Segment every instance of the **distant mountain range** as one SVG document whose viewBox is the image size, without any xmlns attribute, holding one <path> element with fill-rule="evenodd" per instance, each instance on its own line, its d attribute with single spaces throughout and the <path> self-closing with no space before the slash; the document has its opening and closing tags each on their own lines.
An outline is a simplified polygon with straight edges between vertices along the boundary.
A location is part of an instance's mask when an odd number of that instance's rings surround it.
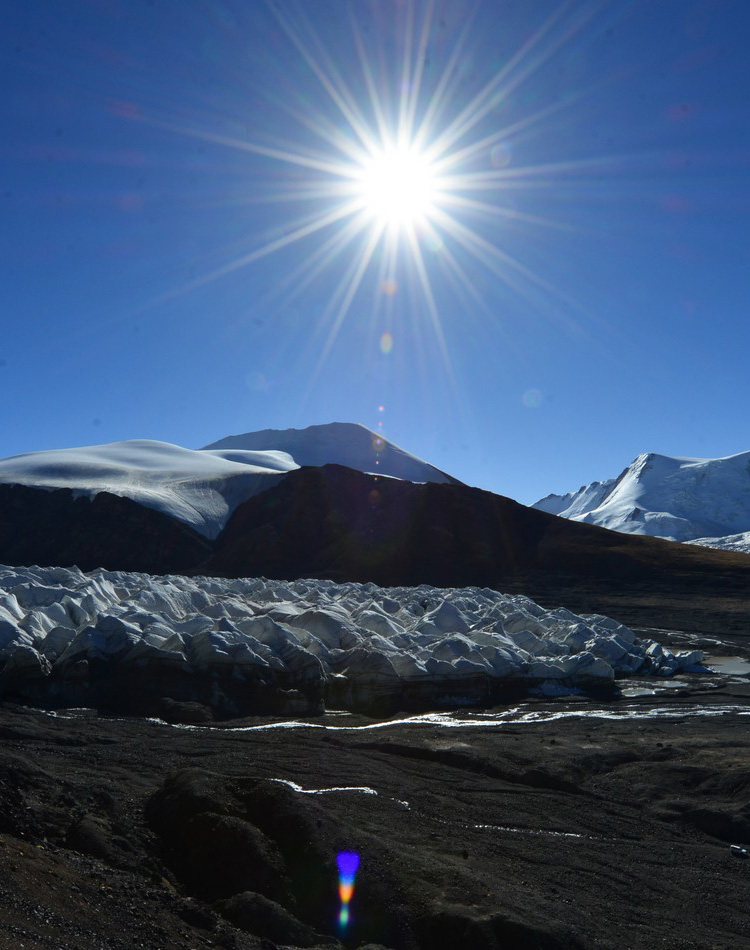
<svg viewBox="0 0 750 950">
<path fill-rule="evenodd" d="M 301 430 L 268 431 L 235 436 L 198 451 L 158 442 L 135 442 L 28 454 L 0 462 L 0 564 L 119 569 L 154 574 L 258 576 L 283 580 L 310 577 L 371 582 L 384 586 L 483 587 L 526 594 L 544 605 L 563 605 L 579 611 L 607 613 L 635 626 L 670 625 L 677 629 L 745 629 L 750 615 L 750 557 L 618 533 L 587 524 L 578 524 L 463 484 L 360 425 L 334 424 Z"/>
<path fill-rule="evenodd" d="M 583 486 L 577 491 L 562 495 L 552 494 L 534 503 L 534 508 L 572 520 L 630 534 L 646 535 L 750 554 L 750 451 L 729 457 L 716 459 L 675 458 L 652 453 L 640 455 L 617 477 Z"/>
</svg>

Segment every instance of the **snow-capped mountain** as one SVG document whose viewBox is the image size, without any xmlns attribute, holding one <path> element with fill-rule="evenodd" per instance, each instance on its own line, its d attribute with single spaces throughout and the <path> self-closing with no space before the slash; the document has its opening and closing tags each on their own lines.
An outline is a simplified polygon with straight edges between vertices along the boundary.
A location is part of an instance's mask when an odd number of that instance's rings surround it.
<svg viewBox="0 0 750 950">
<path fill-rule="evenodd" d="M 136 440 L 93 446 L 28 453 L 0 461 L 0 484 L 15 484 L 48 489 L 68 488 L 77 496 L 93 497 L 102 491 L 129 499 L 183 522 L 205 537 L 214 540 L 238 505 L 275 484 L 283 475 L 302 466 L 336 463 L 365 472 L 370 471 L 412 481 L 457 482 L 443 473 L 361 425 L 334 422 L 301 430 L 268 430 L 229 437 L 197 451 L 158 441 Z"/>
<path fill-rule="evenodd" d="M 750 531 L 746 531 L 737 534 L 720 537 L 709 537 L 692 540 L 690 543 L 702 546 L 739 553 L 746 553 L 750 554 Z"/>
<path fill-rule="evenodd" d="M 750 451 L 736 455 L 717 459 L 675 458 L 651 453 L 638 456 L 618 477 L 581 487 L 578 491 L 564 495 L 550 495 L 536 502 L 532 507 L 573 520 L 596 525 L 625 533 L 647 535 L 680 541 L 687 541 L 738 552 L 750 552 Z"/>
</svg>

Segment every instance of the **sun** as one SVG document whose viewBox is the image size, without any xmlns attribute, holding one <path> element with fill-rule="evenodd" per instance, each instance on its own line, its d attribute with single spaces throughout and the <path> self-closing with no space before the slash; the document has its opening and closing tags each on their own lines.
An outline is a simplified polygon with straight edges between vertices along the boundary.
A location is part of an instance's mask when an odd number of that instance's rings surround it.
<svg viewBox="0 0 750 950">
<path fill-rule="evenodd" d="M 428 221 L 434 212 L 440 191 L 438 176 L 428 157 L 412 145 L 389 145 L 372 152 L 362 163 L 362 167 L 355 179 L 355 191 L 363 212 L 378 226 L 391 229 L 409 229 Z"/>
</svg>

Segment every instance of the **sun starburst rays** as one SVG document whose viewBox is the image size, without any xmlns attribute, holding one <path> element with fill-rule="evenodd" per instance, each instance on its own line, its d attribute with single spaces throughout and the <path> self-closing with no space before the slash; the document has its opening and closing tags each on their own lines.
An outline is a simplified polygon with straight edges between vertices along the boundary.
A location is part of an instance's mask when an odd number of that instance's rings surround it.
<svg viewBox="0 0 750 950">
<path fill-rule="evenodd" d="M 534 303 L 542 295 L 561 300 L 554 286 L 516 255 L 505 235 L 507 227 L 551 230 L 570 227 L 533 207 L 519 211 L 513 198 L 530 189 L 559 185 L 561 177 L 609 172 L 614 162 L 607 157 L 519 164 L 512 161 L 507 143 L 541 128 L 554 114 L 570 105 L 570 98 L 536 107 L 501 124 L 486 121 L 585 24 L 588 15 L 565 18 L 570 6 L 564 2 L 472 96 L 459 95 L 459 68 L 471 35 L 475 10 L 468 14 L 451 48 L 444 51 L 442 70 L 428 78 L 426 71 L 437 5 L 427 0 L 418 16 L 416 3 L 404 4 L 397 67 L 367 41 L 350 7 L 348 18 L 360 76 L 344 76 L 300 3 L 293 18 L 274 4 L 268 7 L 324 96 L 316 98 L 310 89 L 289 94 L 289 86 L 268 94 L 269 102 L 299 130 L 299 138 L 256 140 L 162 122 L 162 127 L 256 156 L 261 180 L 265 169 L 273 169 L 265 186 L 251 188 L 234 203 L 278 204 L 277 225 L 264 242 L 249 236 L 245 247 L 235 246 L 229 259 L 167 296 L 177 296 L 292 248 L 299 249 L 267 298 L 298 294 L 330 272 L 338 275 L 319 320 L 323 338 L 317 368 L 323 367 L 365 282 L 396 287 L 394 273 L 407 273 L 420 295 L 424 326 L 431 333 L 448 372 L 451 363 L 434 280 L 448 273 L 452 287 L 477 305 L 485 303 L 476 290 L 471 268 L 480 266 L 514 294 Z M 373 316 L 384 298 L 377 293 L 369 297 Z M 394 301 L 388 297 L 386 311 L 393 311 Z"/>
</svg>

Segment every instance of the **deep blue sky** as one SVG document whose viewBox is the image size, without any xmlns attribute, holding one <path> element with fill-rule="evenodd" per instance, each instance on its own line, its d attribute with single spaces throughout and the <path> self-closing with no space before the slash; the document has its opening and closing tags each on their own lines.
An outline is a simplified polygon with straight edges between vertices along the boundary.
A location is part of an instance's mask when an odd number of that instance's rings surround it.
<svg viewBox="0 0 750 950">
<path fill-rule="evenodd" d="M 617 473 L 639 452 L 716 457 L 749 449 L 750 131 L 750 7 L 742 0 L 647 0 L 587 2 L 352 0 L 199 0 L 5 0 L 0 37 L 0 455 L 146 437 L 196 447 L 237 432 L 337 421 L 359 421 L 467 482 L 527 501 Z M 503 174 L 502 187 L 471 193 L 504 214 L 454 207 L 453 218 L 476 237 L 475 254 L 451 227 L 435 225 L 443 246 L 417 228 L 419 253 L 437 309 L 431 311 L 407 247 L 385 268 L 380 245 L 345 309 L 338 305 L 370 229 L 317 267 L 316 253 L 344 227 L 332 224 L 240 266 L 233 265 L 337 207 L 338 197 L 313 193 L 337 178 L 275 157 L 277 152 L 343 160 L 326 135 L 356 141 L 355 131 L 323 83 L 353 99 L 371 130 L 376 128 L 355 37 L 388 122 L 418 76 L 402 72 L 405 51 L 421 66 L 417 120 L 444 79 L 446 87 L 429 133 L 434 138 L 472 103 L 488 106 L 451 149 L 488 141 L 456 168 L 456 175 Z"/>
</svg>

